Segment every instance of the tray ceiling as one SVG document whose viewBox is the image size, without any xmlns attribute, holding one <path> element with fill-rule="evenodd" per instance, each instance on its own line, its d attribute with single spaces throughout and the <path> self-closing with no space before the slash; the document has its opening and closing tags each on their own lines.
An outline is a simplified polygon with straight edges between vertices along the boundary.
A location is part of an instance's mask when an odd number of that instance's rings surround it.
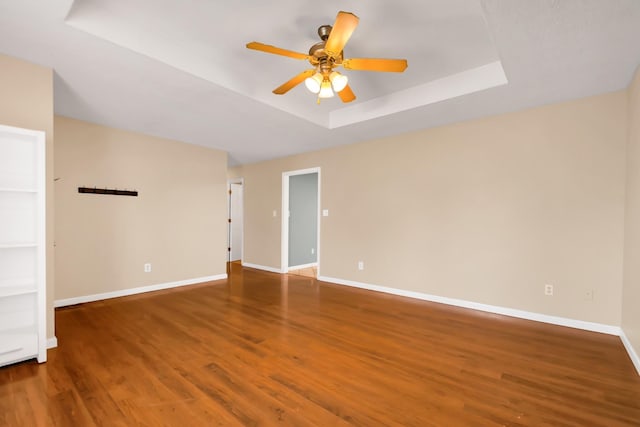
<svg viewBox="0 0 640 427">
<path fill-rule="evenodd" d="M 230 165 L 246 163 L 373 139 L 519 109 L 624 89 L 640 61 L 640 4 L 637 0 L 445 0 L 381 2 L 283 0 L 276 3 L 256 1 L 230 2 L 159 0 L 0 0 L 0 52 L 54 69 L 55 113 L 66 116 L 228 151 Z M 346 57 L 375 57 L 406 58 L 409 65 L 405 73 L 345 72 L 358 99 L 345 105 L 336 97 L 316 105 L 316 98 L 301 85 L 281 97 L 270 91 L 309 66 L 307 62 L 245 49 L 246 42 L 257 41 L 305 53 L 318 39 L 316 31 L 321 24 L 332 24 L 339 9 L 356 13 L 361 22 L 345 48 Z"/>
</svg>

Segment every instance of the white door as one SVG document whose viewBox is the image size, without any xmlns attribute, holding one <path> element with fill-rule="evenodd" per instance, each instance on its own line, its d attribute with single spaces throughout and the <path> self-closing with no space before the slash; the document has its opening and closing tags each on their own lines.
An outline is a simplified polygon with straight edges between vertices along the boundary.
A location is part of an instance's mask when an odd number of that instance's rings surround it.
<svg viewBox="0 0 640 427">
<path fill-rule="evenodd" d="M 243 187 L 242 183 L 230 183 L 230 199 L 229 206 L 230 210 L 229 237 L 230 246 L 229 255 L 229 261 L 234 261 L 241 260 L 242 256 L 243 228 L 242 226 L 243 222 Z"/>
</svg>

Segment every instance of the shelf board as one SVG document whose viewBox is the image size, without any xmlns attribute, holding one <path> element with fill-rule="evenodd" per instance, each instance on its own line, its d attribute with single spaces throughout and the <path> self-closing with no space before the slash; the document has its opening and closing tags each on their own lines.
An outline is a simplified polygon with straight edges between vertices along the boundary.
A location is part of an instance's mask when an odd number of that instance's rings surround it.
<svg viewBox="0 0 640 427">
<path fill-rule="evenodd" d="M 17 335 L 34 334 L 36 330 L 36 324 L 17 327 L 4 327 L 6 325 L 2 325 L 4 328 L 0 328 L 0 337 L 12 336 Z"/>
<path fill-rule="evenodd" d="M 37 334 L 34 326 L 11 329 L 0 330 L 0 356 L 4 353 L 20 350 L 28 346 L 27 341 L 37 339 Z"/>
<path fill-rule="evenodd" d="M 36 247 L 39 246 L 34 242 L 22 242 L 20 243 L 0 243 L 0 249 L 23 248 L 27 248 Z"/>
<path fill-rule="evenodd" d="M 0 287 L 0 298 L 16 296 L 32 294 L 36 294 L 37 290 L 32 286 L 14 286 L 10 287 Z"/>
<path fill-rule="evenodd" d="M 35 189 L 30 189 L 12 188 L 0 187 L 0 192 L 9 192 L 28 193 L 36 193 L 39 191 Z"/>
</svg>

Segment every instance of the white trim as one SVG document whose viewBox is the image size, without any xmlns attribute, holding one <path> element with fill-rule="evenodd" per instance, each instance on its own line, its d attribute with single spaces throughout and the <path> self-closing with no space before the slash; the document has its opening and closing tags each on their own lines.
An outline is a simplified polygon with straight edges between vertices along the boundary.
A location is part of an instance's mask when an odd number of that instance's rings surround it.
<svg viewBox="0 0 640 427">
<path fill-rule="evenodd" d="M 241 262 L 242 266 L 245 267 L 252 268 L 260 270 L 268 271 L 269 272 L 281 274 L 282 272 L 280 269 L 271 267 L 265 266 L 249 263 Z"/>
<path fill-rule="evenodd" d="M 313 167 L 311 168 L 301 169 L 292 171 L 284 172 L 283 171 L 283 175 L 291 176 L 300 175 L 310 174 L 315 173 L 319 173 L 320 171 L 320 167 Z"/>
<path fill-rule="evenodd" d="M 616 326 L 578 320 L 548 315 L 503 307 L 490 305 L 457 299 L 386 287 L 347 280 L 323 276 L 319 276 L 318 280 L 375 291 L 450 305 L 477 310 L 519 318 L 552 324 L 619 336 L 622 333 L 620 327 Z"/>
<path fill-rule="evenodd" d="M 9 132 L 22 135 L 31 137 L 37 135 L 35 134 L 40 134 L 45 135 L 44 131 L 35 130 L 7 125 L 0 124 L 0 132 L 4 131 L 5 132 Z"/>
<path fill-rule="evenodd" d="M 311 263 L 293 266 L 289 266 L 288 268 L 289 272 L 291 270 L 296 270 L 313 267 L 315 267 L 319 264 L 316 262 L 312 263 Z"/>
<path fill-rule="evenodd" d="M 206 282 L 227 279 L 227 273 L 222 274 L 178 281 L 146 286 L 126 289 L 103 293 L 70 298 L 57 300 L 54 301 L 54 307 L 56 308 L 83 303 L 137 294 L 155 291 L 195 284 Z"/>
<path fill-rule="evenodd" d="M 232 184 L 237 184 L 242 185 L 242 198 L 240 202 L 242 207 L 243 215 L 243 221 L 241 225 L 242 229 L 242 233 L 241 254 L 240 260 L 244 259 L 244 177 L 238 178 L 227 179 L 227 208 L 226 212 L 228 217 L 231 212 L 230 206 L 231 202 L 231 195 L 230 193 Z M 229 221 L 227 224 L 227 232 L 228 248 L 232 247 L 232 226 Z M 231 263 L 231 251 L 227 250 L 227 261 Z"/>
<path fill-rule="evenodd" d="M 289 176 L 286 172 L 282 172 L 282 199 L 280 203 L 280 272 L 285 273 L 289 272 Z"/>
<path fill-rule="evenodd" d="M 508 84 L 508 80 L 500 60 L 496 61 L 408 88 L 393 92 L 389 94 L 332 110 L 329 114 L 329 130 L 369 120 L 451 99 L 484 90 Z"/>
<path fill-rule="evenodd" d="M 631 343 L 622 329 L 620 331 L 620 337 L 623 344 L 629 356 L 639 375 L 640 375 L 640 357 L 633 347 Z"/>
<path fill-rule="evenodd" d="M 47 349 L 49 349 L 56 348 L 58 345 L 57 337 L 53 336 L 55 337 L 49 338 L 47 339 L 46 344 Z"/>
<path fill-rule="evenodd" d="M 281 266 L 280 273 L 287 273 L 291 267 L 288 266 L 289 260 L 289 249 L 288 245 L 289 233 L 289 177 L 292 176 L 316 173 L 318 177 L 317 186 L 317 196 L 318 200 L 317 209 L 317 225 L 316 262 L 319 268 L 320 262 L 320 228 L 321 218 L 320 214 L 321 210 L 321 167 L 313 167 L 304 169 L 282 172 L 282 190 L 281 213 Z"/>
<path fill-rule="evenodd" d="M 317 192 L 317 228 L 316 251 L 316 263 L 317 268 L 316 275 L 320 274 L 320 265 L 321 231 L 321 226 L 322 214 L 321 216 L 322 208 L 321 198 L 322 190 L 321 183 L 322 181 L 321 168 L 318 168 L 317 175 L 318 173 Z"/>
<path fill-rule="evenodd" d="M 280 273 L 288 273 L 288 249 L 289 227 L 289 172 L 282 172 L 282 185 L 281 216 L 281 266 Z"/>
<path fill-rule="evenodd" d="M 38 292 L 37 296 L 38 336 L 38 354 L 37 359 L 39 363 L 47 361 L 47 350 L 46 343 L 44 339 L 47 335 L 47 297 L 46 293 L 47 285 L 47 246 L 49 243 L 47 240 L 47 223 L 46 216 L 48 209 L 46 200 L 47 186 L 46 143 L 46 137 L 45 132 L 37 131 L 35 133 L 37 145 L 36 153 L 37 159 L 37 172 L 38 176 L 37 183 L 38 192 L 37 197 L 37 235 L 36 239 L 37 245 L 36 280 Z"/>
</svg>

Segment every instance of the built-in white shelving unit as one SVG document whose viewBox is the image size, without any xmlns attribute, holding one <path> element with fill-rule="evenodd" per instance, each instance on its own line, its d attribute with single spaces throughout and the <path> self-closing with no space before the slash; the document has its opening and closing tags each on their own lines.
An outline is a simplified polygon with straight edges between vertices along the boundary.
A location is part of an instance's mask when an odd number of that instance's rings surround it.
<svg viewBox="0 0 640 427">
<path fill-rule="evenodd" d="M 46 290 L 45 267 L 45 136 L 43 132 L 0 125 L 0 366 L 33 358 L 41 362 L 46 361 Z"/>
</svg>

